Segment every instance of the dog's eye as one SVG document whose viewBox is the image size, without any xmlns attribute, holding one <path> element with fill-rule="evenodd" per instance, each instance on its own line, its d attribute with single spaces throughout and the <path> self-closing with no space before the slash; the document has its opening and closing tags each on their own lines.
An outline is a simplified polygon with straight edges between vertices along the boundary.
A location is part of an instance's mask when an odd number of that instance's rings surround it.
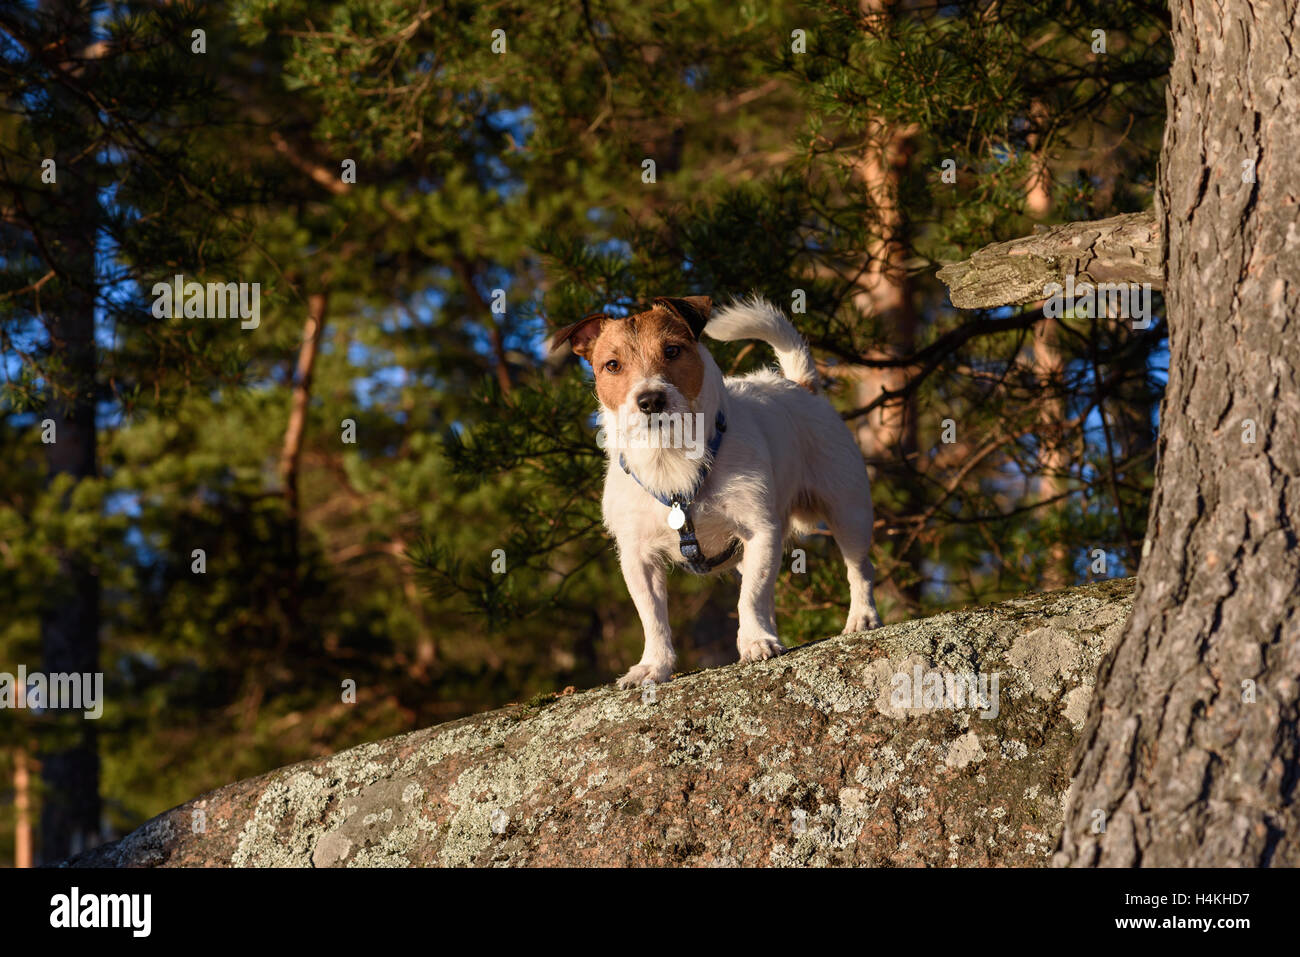
<svg viewBox="0 0 1300 957">
<path fill-rule="evenodd" d="M 668 345 L 665 349 L 665 355 L 667 359 L 672 360 L 677 358 L 681 352 L 681 347 L 677 345 Z"/>
<path fill-rule="evenodd" d="M 621 369 L 621 365 L 619 361 L 615 359 L 610 359 L 604 364 L 604 368 L 611 373 L 617 373 Z"/>
</svg>

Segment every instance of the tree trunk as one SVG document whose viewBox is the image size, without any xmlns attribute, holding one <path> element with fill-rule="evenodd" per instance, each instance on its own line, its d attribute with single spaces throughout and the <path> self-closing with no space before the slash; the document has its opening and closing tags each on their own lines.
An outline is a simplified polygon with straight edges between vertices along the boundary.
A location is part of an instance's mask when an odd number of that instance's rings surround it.
<svg viewBox="0 0 1300 957">
<path fill-rule="evenodd" d="M 27 751 L 25 747 L 19 746 L 13 750 L 14 772 L 14 806 L 15 810 L 14 867 L 20 869 L 33 867 L 32 831 L 30 813 L 30 803 L 31 790 Z"/>
<path fill-rule="evenodd" d="M 1067 416 L 1062 390 L 1065 373 L 1065 361 L 1058 344 L 1058 320 L 1046 317 L 1035 331 L 1032 351 L 1034 371 L 1043 394 L 1039 410 L 1039 465 L 1041 470 L 1036 482 L 1038 495 L 1042 501 L 1055 501 L 1068 491 L 1070 458 L 1064 443 L 1062 424 Z M 1048 546 L 1048 554 L 1040 582 L 1043 590 L 1054 590 L 1066 587 L 1072 578 L 1069 552 L 1064 542 L 1057 540 Z M 1068 509 L 1068 500 L 1062 499 L 1047 507 L 1059 518 Z"/>
<path fill-rule="evenodd" d="M 1071 865 L 1295 866 L 1300 863 L 1300 814 L 1295 795 L 1300 747 L 1296 732 L 1300 668 L 1300 554 L 1295 521 L 1300 512 L 1300 343 L 1294 321 L 1300 304 L 1300 240 L 1296 234 L 1296 196 L 1300 195 L 1299 79 L 1293 69 L 1300 33 L 1297 0 L 1258 5 L 1236 0 L 1207 5 L 1175 0 L 1171 7 L 1174 47 L 1158 204 L 1167 257 L 1166 295 L 1170 327 L 1170 377 L 1162 409 L 1156 484 L 1133 614 L 1120 643 L 1099 669 L 1098 690 L 1080 745 L 1065 830 L 1054 862 Z"/>
<path fill-rule="evenodd" d="M 875 116 L 866 125 L 867 146 L 852 167 L 869 206 L 878 237 L 868 245 L 866 261 L 852 298 L 859 311 L 875 317 L 888 332 L 888 346 L 867 353 L 867 359 L 892 359 L 914 353 L 918 327 L 913 286 L 905 264 L 910 251 L 910 226 L 899 195 L 915 149 L 915 128 L 893 125 Z M 899 465 L 896 494 L 898 514 L 905 516 L 918 515 L 922 507 L 906 475 L 917 468 L 918 435 L 915 393 L 876 408 L 860 420 L 854 432 L 868 463 L 873 481 L 880 481 L 882 460 L 895 459 Z M 915 367 L 888 367 L 853 366 L 846 373 L 855 381 L 857 404 L 867 404 L 885 391 L 901 391 L 917 371 Z M 860 0 L 859 9 L 883 28 L 897 17 L 896 3 L 886 0 Z M 903 580 L 891 574 L 891 583 L 904 607 L 919 608 L 921 594 L 921 580 Z M 895 556 L 897 571 L 920 569 L 924 555 L 914 539 L 905 553 Z M 907 538 L 900 532 L 899 545 Z"/>
<path fill-rule="evenodd" d="M 913 299 L 914 291 L 906 270 L 908 225 L 899 201 L 900 180 L 905 175 L 913 149 L 910 130 L 886 128 L 873 120 L 872 143 L 855 167 L 882 234 L 868 249 L 868 258 L 853 298 L 858 310 L 877 317 L 890 332 L 889 347 L 869 352 L 867 358 L 890 359 L 915 352 L 918 321 Z M 917 413 L 914 393 L 881 406 L 864 416 L 856 426 L 856 437 L 871 468 L 872 481 L 881 481 L 881 461 L 896 460 L 899 479 L 894 490 L 901 516 L 917 515 L 922 508 L 906 475 L 918 467 Z M 915 367 L 874 368 L 869 366 L 850 366 L 846 372 L 855 382 L 857 403 L 866 404 L 885 391 L 901 391 L 916 372 Z M 920 579 L 908 580 L 894 576 L 890 581 L 904 607 L 919 608 L 921 594 Z M 905 553 L 895 556 L 899 571 L 921 568 L 923 554 L 915 540 Z M 899 544 L 907 537 L 900 532 Z"/>
<path fill-rule="evenodd" d="M 1067 511 L 1069 504 L 1063 497 L 1069 489 L 1070 456 L 1063 442 L 1062 426 L 1067 416 L 1066 404 L 1062 397 L 1065 363 L 1059 344 L 1058 320 L 1045 317 L 1035 330 L 1032 348 L 1033 367 L 1043 398 L 1039 411 L 1039 473 L 1036 484 L 1040 499 L 1054 503 L 1046 507 L 1058 518 Z M 1031 172 L 1026 191 L 1026 211 L 1031 217 L 1042 220 L 1051 210 L 1051 174 L 1040 134 L 1034 133 L 1027 138 L 1032 151 Z M 1065 588 L 1072 579 L 1069 552 L 1065 543 L 1059 539 L 1050 545 L 1040 583 L 1044 591 Z M 1046 122 L 1046 107 L 1040 99 L 1031 104 L 1031 118 L 1039 127 Z"/>
<path fill-rule="evenodd" d="M 302 616 L 301 540 L 302 536 L 299 480 L 300 464 L 311 397 L 312 381 L 327 318 L 328 296 L 324 291 L 308 295 L 308 313 L 294 375 L 290 410 L 278 468 L 287 515 L 288 587 L 281 603 L 282 629 L 274 660 L 279 661 L 293 636 L 300 633 Z M 243 725 L 247 730 L 253 727 L 265 693 L 265 684 L 261 675 L 253 679 L 243 707 Z"/>
<path fill-rule="evenodd" d="M 97 360 L 94 333 L 96 277 L 97 194 L 94 151 L 87 149 L 81 106 L 72 95 L 57 85 L 50 95 L 55 106 L 52 141 L 58 170 L 52 200 L 57 216 L 50 265 L 61 277 L 44 316 L 54 370 L 47 385 L 48 396 L 44 417 L 54 424 L 54 441 L 45 445 L 48 482 L 69 475 L 74 483 L 97 476 L 95 414 Z M 77 715 L 59 715 L 65 723 L 49 728 L 41 759 L 43 783 L 40 850 L 44 860 L 57 860 L 97 842 L 99 831 L 99 767 L 94 724 Z M 57 585 L 40 622 L 44 673 L 93 673 L 99 670 L 99 579 L 92 555 L 59 549 Z M 52 1 L 49 9 L 58 15 L 58 41 L 65 50 L 82 50 L 91 38 L 89 12 L 79 4 Z"/>
<path fill-rule="evenodd" d="M 291 408 L 282 448 L 279 470 L 287 507 L 296 530 L 300 509 L 298 479 L 299 467 L 311 395 L 312 380 L 326 321 L 328 299 L 326 293 L 313 293 L 308 298 L 308 314 L 297 363 L 291 402 Z"/>
</svg>

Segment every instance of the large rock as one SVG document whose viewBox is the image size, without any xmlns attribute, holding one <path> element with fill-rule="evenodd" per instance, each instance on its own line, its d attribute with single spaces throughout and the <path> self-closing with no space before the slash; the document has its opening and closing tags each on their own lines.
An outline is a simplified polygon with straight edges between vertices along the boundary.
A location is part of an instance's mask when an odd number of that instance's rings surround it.
<svg viewBox="0 0 1300 957">
<path fill-rule="evenodd" d="M 1060 833 L 1073 747 L 1086 715 L 1097 665 L 1118 636 L 1130 609 L 1133 580 L 1127 579 L 1019 599 L 816 642 L 774 660 L 697 672 L 656 687 L 621 692 L 612 687 L 540 700 L 418 731 L 231 784 L 158 816 L 118 842 L 94 849 L 71 863 L 82 866 L 738 865 L 1045 865 Z M 987 708 L 946 694 L 941 707 L 923 697 L 930 671 L 952 676 L 1000 676 Z M 907 686 L 919 671 L 923 677 L 917 703 Z"/>
</svg>

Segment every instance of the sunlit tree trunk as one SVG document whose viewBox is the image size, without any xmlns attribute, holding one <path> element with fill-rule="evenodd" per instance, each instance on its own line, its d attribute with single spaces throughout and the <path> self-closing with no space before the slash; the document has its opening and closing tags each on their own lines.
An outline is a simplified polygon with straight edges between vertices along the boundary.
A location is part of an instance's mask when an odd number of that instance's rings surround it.
<svg viewBox="0 0 1300 957">
<path fill-rule="evenodd" d="M 300 515 L 299 486 L 299 469 L 311 397 L 312 381 L 326 322 L 328 298 L 323 291 L 308 296 L 308 313 L 295 370 L 290 411 L 281 453 L 279 472 L 287 506 L 296 528 Z"/>
<path fill-rule="evenodd" d="M 1039 473 L 1036 484 L 1040 500 L 1056 503 L 1045 507 L 1058 515 L 1067 507 L 1062 497 L 1068 490 L 1069 454 L 1063 443 L 1062 426 L 1066 416 L 1065 402 L 1060 398 L 1065 367 L 1058 343 L 1057 319 L 1045 318 L 1035 329 L 1032 351 L 1034 368 L 1044 399 L 1039 408 L 1037 439 L 1039 444 Z M 1051 209 L 1050 172 L 1039 132 L 1029 136 L 1029 145 L 1032 152 L 1031 171 L 1026 190 L 1026 212 L 1035 219 L 1044 220 Z M 1056 590 L 1070 585 L 1069 558 L 1067 545 L 1058 539 L 1050 544 L 1040 585 L 1043 590 Z M 1031 120 L 1041 125 L 1045 114 L 1045 106 L 1037 99 L 1031 106 Z M 1038 303 L 1030 308 L 1041 308 Z"/>
<path fill-rule="evenodd" d="M 918 319 L 913 302 L 913 286 L 902 268 L 907 248 L 896 228 L 902 227 L 895 210 L 884 209 L 890 235 L 871 251 L 872 261 L 862 284 L 862 290 L 855 298 L 859 307 L 882 318 L 890 332 L 890 347 L 868 351 L 866 359 L 894 359 L 915 352 Z M 897 462 L 899 479 L 894 490 L 900 516 L 915 515 L 922 506 L 912 495 L 913 484 L 904 478 L 910 470 L 918 468 L 917 406 L 912 394 L 883 403 L 861 419 L 856 428 L 856 436 L 875 478 L 884 472 L 878 463 L 890 460 Z M 903 391 L 913 370 L 906 367 L 874 368 L 862 366 L 850 370 L 855 384 L 855 405 L 864 406 L 885 392 Z M 892 586 L 906 606 L 916 609 L 920 602 L 919 567 L 922 553 L 914 542 L 906 554 L 898 555 L 900 573 L 891 574 Z M 883 167 L 887 172 L 880 193 L 891 195 L 898 185 L 894 166 Z M 891 155 L 900 155 L 893 150 L 906 151 L 906 144 L 898 139 L 891 142 Z M 863 168 L 875 173 L 874 162 L 867 162 Z"/>
<path fill-rule="evenodd" d="M 15 868 L 29 868 L 33 866 L 33 854 L 31 816 L 31 786 L 27 750 L 20 745 L 13 750 L 14 774 L 15 839 L 14 864 Z"/>
<path fill-rule="evenodd" d="M 905 267 L 908 251 L 907 223 L 899 197 L 899 188 L 913 152 L 912 131 L 872 119 L 863 134 L 868 145 L 853 163 L 853 173 L 868 202 L 875 239 L 868 245 L 864 267 L 852 297 L 858 312 L 875 317 L 888 336 L 888 344 L 865 354 L 867 359 L 893 359 L 913 353 L 917 338 L 918 317 L 914 303 L 914 290 Z M 897 459 L 903 472 L 917 466 L 917 418 L 914 398 L 909 396 L 882 404 L 859 420 L 854 431 L 875 479 L 882 472 L 876 462 Z M 854 403 L 862 407 L 879 397 L 883 391 L 897 392 L 905 388 L 912 370 L 905 367 L 877 368 L 859 366 L 844 371 L 854 384 Z M 897 574 L 892 576 L 894 588 L 905 605 L 918 607 L 921 592 L 915 581 L 901 580 Z M 861 0 L 862 12 L 884 24 L 896 5 L 891 0 Z M 907 556 L 898 556 L 901 569 L 917 569 L 921 550 L 913 545 Z M 907 486 L 896 490 L 904 515 L 915 510 L 910 500 L 910 483 L 899 483 Z"/>
</svg>

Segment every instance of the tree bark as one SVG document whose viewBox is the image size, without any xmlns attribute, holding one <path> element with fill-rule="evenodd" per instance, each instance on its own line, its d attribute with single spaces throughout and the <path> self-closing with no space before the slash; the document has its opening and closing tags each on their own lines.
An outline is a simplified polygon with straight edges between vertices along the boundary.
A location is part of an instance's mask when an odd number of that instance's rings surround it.
<svg viewBox="0 0 1300 957">
<path fill-rule="evenodd" d="M 1300 348 L 1295 322 L 1300 300 L 1300 239 L 1296 232 L 1296 197 L 1300 195 L 1299 77 L 1294 68 L 1300 30 L 1297 1 L 1196 3 L 1177 0 L 1171 4 L 1174 51 L 1157 204 L 1167 253 L 1166 299 L 1170 324 L 1170 374 L 1160 420 L 1156 481 L 1133 615 L 1117 648 L 1103 663 L 1084 736 L 1056 864 L 1090 866 L 1295 866 L 1300 863 L 1300 810 L 1295 791 L 1300 764 L 1297 718 L 1300 671 L 1300 559 L 1296 523 L 1300 505 Z"/>
<path fill-rule="evenodd" d="M 1062 392 L 1066 361 L 1059 346 L 1059 320 L 1046 318 L 1035 329 L 1032 347 L 1033 368 L 1043 397 L 1038 416 L 1039 472 L 1036 483 L 1040 500 L 1054 502 L 1046 508 L 1059 517 L 1065 514 L 1069 506 L 1068 498 L 1070 457 L 1063 441 L 1063 425 L 1068 415 Z M 1032 153 L 1031 174 L 1026 187 L 1026 213 L 1037 219 L 1044 219 L 1051 210 L 1051 175 L 1040 133 L 1031 133 L 1027 140 Z M 1072 579 L 1069 551 L 1064 541 L 1058 540 L 1050 545 L 1040 582 L 1043 590 L 1054 590 L 1066 587 Z M 1030 108 L 1031 121 L 1040 127 L 1046 122 L 1047 108 L 1041 99 L 1035 99 Z"/>
<path fill-rule="evenodd" d="M 31 868 L 33 864 L 32 830 L 30 813 L 31 803 L 31 789 L 27 749 L 21 745 L 13 749 L 14 775 L 14 807 L 15 811 L 14 852 L 14 867 L 20 869 Z"/>
<path fill-rule="evenodd" d="M 290 413 L 281 452 L 279 471 L 288 510 L 293 521 L 297 525 L 300 507 L 298 482 L 299 468 L 311 395 L 311 388 L 314 370 L 326 322 L 328 297 L 325 292 L 308 295 L 308 312 L 294 378 Z"/>
<path fill-rule="evenodd" d="M 915 128 L 872 117 L 867 120 L 863 154 L 853 158 L 851 167 L 861 188 L 877 235 L 867 246 L 866 259 L 851 298 L 859 312 L 873 316 L 888 333 L 885 348 L 870 350 L 866 358 L 893 359 L 914 353 L 918 328 L 914 286 L 907 269 L 911 227 L 899 196 L 915 150 Z M 917 468 L 918 422 L 915 393 L 904 388 L 917 371 L 916 367 L 846 365 L 841 373 L 854 381 L 857 403 L 866 404 L 886 392 L 904 393 L 862 417 L 853 428 L 874 482 L 880 481 L 881 463 L 893 459 L 899 464 L 899 476 Z M 889 30 L 899 14 L 893 0 L 860 0 L 859 9 L 879 24 L 878 29 Z M 891 574 L 888 581 L 904 608 L 919 608 L 922 582 Z M 911 482 L 899 480 L 892 491 L 900 516 L 916 515 L 922 508 Z M 905 553 L 895 555 L 895 571 L 913 571 L 922 567 L 922 552 L 914 540 Z"/>
<path fill-rule="evenodd" d="M 1067 275 L 1073 275 L 1076 283 L 1149 283 L 1153 289 L 1163 289 L 1163 255 L 1159 225 L 1154 211 L 1116 215 L 1107 219 L 1036 228 L 1033 235 L 984 247 L 965 261 L 941 267 L 936 276 L 949 287 L 952 304 L 960 309 L 978 309 L 1029 303 L 1044 298 L 1044 285 L 1064 282 Z"/>
<path fill-rule="evenodd" d="M 324 291 L 308 295 L 308 313 L 294 375 L 290 410 L 278 468 L 287 514 L 288 589 L 280 604 L 283 618 L 277 659 L 283 654 L 293 636 L 300 631 L 302 598 L 301 553 L 302 526 L 299 481 L 300 465 L 310 404 L 313 375 L 327 319 L 328 295 Z M 253 726 L 265 692 L 265 686 L 260 676 L 253 679 L 243 710 L 243 722 L 246 729 Z"/>
<path fill-rule="evenodd" d="M 1047 317 L 1035 332 L 1032 350 L 1033 368 L 1043 394 L 1038 415 L 1039 474 L 1036 481 L 1037 493 L 1041 500 L 1054 502 L 1049 508 L 1059 517 L 1066 512 L 1069 502 L 1063 497 L 1070 487 L 1069 474 L 1070 457 L 1063 441 L 1063 424 L 1068 416 L 1062 393 L 1062 384 L 1065 372 L 1064 358 L 1058 346 L 1058 321 Z M 1040 585 L 1045 591 L 1066 587 L 1072 577 L 1068 550 L 1064 542 L 1058 540 L 1050 545 Z"/>
</svg>

